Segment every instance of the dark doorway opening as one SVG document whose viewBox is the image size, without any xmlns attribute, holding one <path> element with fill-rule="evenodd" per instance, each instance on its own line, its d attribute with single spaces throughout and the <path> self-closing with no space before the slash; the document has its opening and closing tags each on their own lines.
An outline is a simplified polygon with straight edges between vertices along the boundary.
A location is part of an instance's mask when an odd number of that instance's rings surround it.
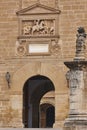
<svg viewBox="0 0 87 130">
<path fill-rule="evenodd" d="M 25 82 L 23 90 L 23 119 L 24 127 L 27 128 L 39 128 L 40 126 L 40 118 L 39 120 L 40 114 L 40 109 L 39 111 L 40 105 L 40 101 L 44 94 L 45 94 L 50 91 L 54 91 L 54 89 L 55 91 L 54 86 L 51 80 L 47 77 L 41 75 L 37 75 L 35 76 L 34 76 L 30 78 Z"/>
<path fill-rule="evenodd" d="M 52 106 L 48 108 L 46 112 L 46 127 L 50 128 L 54 126 L 53 125 L 55 119 L 53 118 L 55 118 L 54 113 L 54 107 Z"/>
<path fill-rule="evenodd" d="M 55 121 L 55 107 L 52 105 L 48 103 L 43 103 L 45 104 L 41 104 L 40 107 L 40 114 L 41 112 L 40 117 L 40 124 L 41 128 L 53 128 L 53 125 Z"/>
</svg>

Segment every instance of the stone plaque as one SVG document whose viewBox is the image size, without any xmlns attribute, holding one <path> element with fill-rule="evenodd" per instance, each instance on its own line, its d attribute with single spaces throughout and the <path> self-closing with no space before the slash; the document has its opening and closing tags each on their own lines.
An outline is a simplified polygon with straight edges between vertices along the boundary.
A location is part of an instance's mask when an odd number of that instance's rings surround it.
<svg viewBox="0 0 87 130">
<path fill-rule="evenodd" d="M 49 54 L 49 44 L 47 42 L 46 44 L 40 43 L 35 43 L 37 44 L 33 43 L 34 44 L 30 43 L 29 45 L 29 49 L 28 50 L 29 54 L 36 54 L 34 55 L 39 54 Z"/>
</svg>

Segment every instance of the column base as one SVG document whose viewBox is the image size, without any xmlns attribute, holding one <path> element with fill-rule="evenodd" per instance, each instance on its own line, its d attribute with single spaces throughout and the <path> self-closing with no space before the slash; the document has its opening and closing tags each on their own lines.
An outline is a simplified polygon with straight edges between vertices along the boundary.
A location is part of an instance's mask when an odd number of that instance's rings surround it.
<svg viewBox="0 0 87 130">
<path fill-rule="evenodd" d="M 87 115 L 81 114 L 79 115 L 69 115 L 69 116 L 65 121 L 64 126 L 64 130 L 83 130 L 84 127 L 84 130 L 87 130 Z"/>
<path fill-rule="evenodd" d="M 57 121 L 53 124 L 53 128 L 63 129 L 64 123 L 64 121 Z"/>
<path fill-rule="evenodd" d="M 76 126 L 77 125 L 73 126 L 66 126 L 62 129 L 65 130 L 87 130 L 87 126 L 84 125 L 80 126 L 82 125 Z"/>
</svg>

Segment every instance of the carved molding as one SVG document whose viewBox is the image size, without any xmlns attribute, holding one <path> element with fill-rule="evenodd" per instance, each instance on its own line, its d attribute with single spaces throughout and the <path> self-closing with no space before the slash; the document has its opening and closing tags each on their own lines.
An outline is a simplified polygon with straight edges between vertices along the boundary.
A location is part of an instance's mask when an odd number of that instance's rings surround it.
<svg viewBox="0 0 87 130">
<path fill-rule="evenodd" d="M 22 15 L 31 15 L 35 14 L 35 15 L 39 14 L 43 15 L 44 14 L 59 14 L 62 12 L 58 9 L 57 9 L 44 5 L 39 2 L 37 2 L 37 3 L 30 6 L 26 8 L 20 10 L 15 13 L 19 16 Z"/>
</svg>

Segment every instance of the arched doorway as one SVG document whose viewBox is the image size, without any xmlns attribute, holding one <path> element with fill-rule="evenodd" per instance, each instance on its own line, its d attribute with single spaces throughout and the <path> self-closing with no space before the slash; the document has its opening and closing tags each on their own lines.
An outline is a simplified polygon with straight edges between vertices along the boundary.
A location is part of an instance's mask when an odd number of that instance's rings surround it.
<svg viewBox="0 0 87 130">
<path fill-rule="evenodd" d="M 40 122 L 39 116 L 40 118 L 40 101 L 44 94 L 45 94 L 50 91 L 54 91 L 55 89 L 53 84 L 51 80 L 47 77 L 41 75 L 38 75 L 34 76 L 30 78 L 25 82 L 23 90 L 23 119 L 24 127 L 27 128 L 38 128 L 40 127 L 39 120 Z"/>
<path fill-rule="evenodd" d="M 52 128 L 55 121 L 55 108 L 52 104 L 46 103 L 42 104 L 40 106 L 40 127 L 43 128 Z"/>
</svg>

